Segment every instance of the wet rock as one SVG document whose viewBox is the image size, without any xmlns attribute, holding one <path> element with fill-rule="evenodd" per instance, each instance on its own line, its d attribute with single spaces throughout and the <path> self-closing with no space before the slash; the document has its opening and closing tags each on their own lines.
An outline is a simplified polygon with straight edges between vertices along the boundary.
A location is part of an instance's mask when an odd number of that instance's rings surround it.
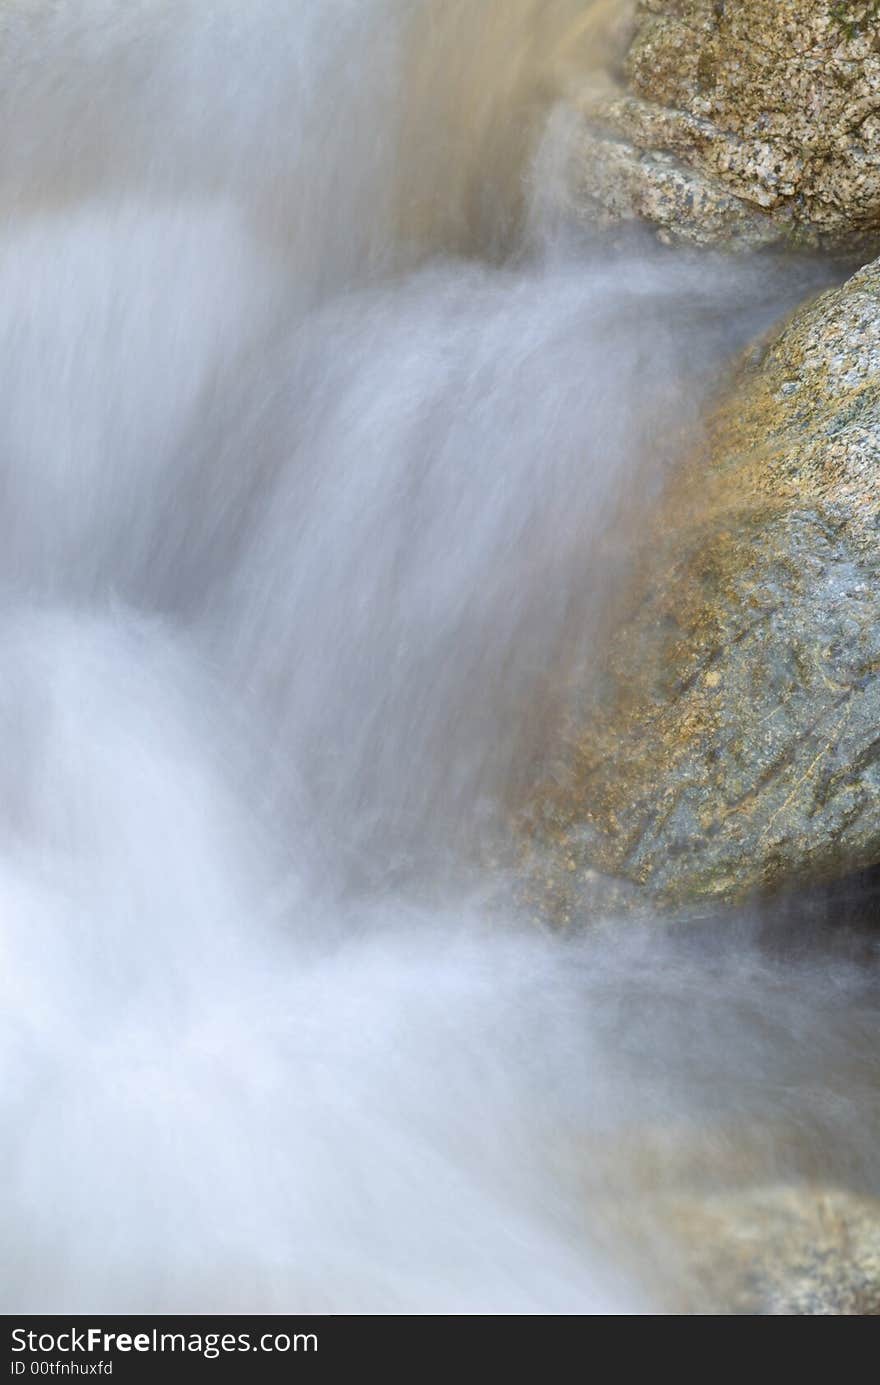
<svg viewBox="0 0 880 1385">
<path fill-rule="evenodd" d="M 662 1127 L 628 1130 L 628 1140 L 590 1151 L 590 1177 L 601 1167 L 602 1191 L 616 1245 L 623 1248 L 623 1264 L 658 1310 L 676 1314 L 841 1315 L 880 1315 L 880 1198 L 857 1179 L 848 1187 L 829 1179 L 827 1170 L 809 1173 L 811 1154 L 796 1125 L 783 1121 L 750 1128 L 747 1119 L 737 1126 L 685 1125 L 671 1121 Z M 771 1150 L 779 1160 L 774 1174 Z"/>
<path fill-rule="evenodd" d="M 880 244 L 880 5 L 874 0 L 684 0 L 641 0 L 638 23 L 621 84 L 592 84 L 571 95 L 582 121 L 578 138 L 572 142 L 570 183 L 583 218 L 604 223 L 645 218 L 666 241 L 737 246 L 784 244 L 858 254 Z"/>
<path fill-rule="evenodd" d="M 604 658 L 589 682 L 584 681 L 560 750 L 558 775 L 532 801 L 524 817 L 532 904 L 563 923 L 593 910 L 604 894 L 615 908 L 621 898 L 700 907 L 845 875 L 880 862 L 880 265 L 877 261 L 799 311 L 775 340 L 752 351 L 709 426 L 706 450 L 688 460 L 667 495 L 644 547 L 646 557 Z"/>
<path fill-rule="evenodd" d="M 670 1198 L 659 1212 L 661 1222 L 665 1221 L 682 1258 L 682 1290 L 669 1301 L 671 1311 L 711 1314 L 791 1315 L 880 1315 L 880 1200 L 841 1189 L 821 1186 L 771 1186 L 732 1191 L 701 1198 L 684 1196 Z"/>
</svg>

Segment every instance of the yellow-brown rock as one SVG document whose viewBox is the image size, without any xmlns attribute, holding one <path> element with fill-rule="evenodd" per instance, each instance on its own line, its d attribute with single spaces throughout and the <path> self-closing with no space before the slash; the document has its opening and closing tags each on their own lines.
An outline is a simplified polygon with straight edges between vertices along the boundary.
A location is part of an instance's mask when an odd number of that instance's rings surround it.
<svg viewBox="0 0 880 1385">
<path fill-rule="evenodd" d="M 611 222 L 640 218 L 654 225 L 664 240 L 747 246 L 783 243 L 849 253 L 868 252 L 880 243 L 880 4 L 874 0 L 641 0 L 637 30 L 626 63 L 627 85 L 588 86 L 571 98 L 584 117 L 582 137 L 574 150 L 571 181 L 584 216 Z"/>
<path fill-rule="evenodd" d="M 741 900 L 755 893 L 828 879 L 880 862 L 880 261 L 800 310 L 775 340 L 752 351 L 710 424 L 707 452 L 691 458 L 671 488 L 644 549 L 648 555 L 602 663 L 600 677 L 572 717 L 560 758 L 567 772 L 537 795 L 528 815 L 526 837 L 534 854 L 534 896 L 552 916 L 567 922 L 586 910 L 598 877 L 620 892 L 677 906 Z"/>
</svg>

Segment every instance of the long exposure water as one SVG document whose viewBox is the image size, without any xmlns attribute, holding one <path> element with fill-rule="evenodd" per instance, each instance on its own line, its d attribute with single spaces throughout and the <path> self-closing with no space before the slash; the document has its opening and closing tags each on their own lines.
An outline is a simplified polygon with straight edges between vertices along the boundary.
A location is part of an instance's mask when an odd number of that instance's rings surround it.
<svg viewBox="0 0 880 1385">
<path fill-rule="evenodd" d="M 880 1170 L 870 974 L 844 954 L 762 949 L 746 920 L 687 933 L 606 921 L 579 940 L 550 938 L 516 915 L 492 866 L 509 801 L 548 750 L 548 693 L 589 660 L 649 502 L 727 358 L 805 292 L 803 272 L 776 263 L 697 260 L 632 239 L 611 245 L 574 229 L 556 175 L 567 124 L 552 113 L 571 73 L 603 61 L 618 6 L 573 0 L 74 0 L 0 7 L 0 985 L 3 1302 L 7 1311 L 655 1312 L 688 1297 L 687 1268 L 651 1200 L 681 1177 L 681 1158 L 656 1155 L 656 1141 L 724 1153 L 726 1132 L 752 1132 L 747 1178 L 760 1187 L 804 1176 L 875 1191 Z"/>
</svg>

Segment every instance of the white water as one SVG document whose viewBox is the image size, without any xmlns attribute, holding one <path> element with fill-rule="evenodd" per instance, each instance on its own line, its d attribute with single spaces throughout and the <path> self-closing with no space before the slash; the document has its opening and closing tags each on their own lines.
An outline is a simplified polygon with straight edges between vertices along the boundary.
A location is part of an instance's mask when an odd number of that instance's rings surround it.
<svg viewBox="0 0 880 1385">
<path fill-rule="evenodd" d="M 541 763 L 547 690 L 584 665 L 637 533 L 638 515 L 724 357 L 798 296 L 778 269 L 687 263 L 637 244 L 613 250 L 577 237 L 557 202 L 552 147 L 531 160 L 564 72 L 601 51 L 579 0 L 249 0 L 24 2 L 0 16 L 0 730 L 0 933 L 3 1305 L 7 1311 L 638 1312 L 664 1304 L 656 1272 L 671 1273 L 662 1244 L 636 1268 L 630 1244 L 653 1236 L 638 1186 L 619 1175 L 619 1152 L 659 1123 L 807 1127 L 814 1157 L 858 1180 L 873 1179 L 866 1025 L 841 1026 L 840 996 L 856 1009 L 861 983 L 845 964 L 767 961 L 747 941 L 721 954 L 616 927 L 566 945 L 487 905 L 499 884 L 481 863 L 503 829 L 505 796 Z M 758 1180 L 791 1172 L 769 1133 Z"/>
</svg>

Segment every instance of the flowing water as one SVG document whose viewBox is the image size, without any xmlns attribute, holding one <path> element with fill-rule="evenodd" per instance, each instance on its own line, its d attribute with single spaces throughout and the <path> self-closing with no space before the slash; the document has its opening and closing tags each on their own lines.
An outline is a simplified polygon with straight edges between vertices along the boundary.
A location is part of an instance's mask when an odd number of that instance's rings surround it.
<svg viewBox="0 0 880 1385">
<path fill-rule="evenodd" d="M 571 0 L 58 0 L 5 0 L 0 11 L 0 931 L 3 1303 L 7 1311 L 636 1312 L 666 1310 L 687 1298 L 687 1269 L 654 1204 L 677 1181 L 694 1194 L 748 1135 L 746 1181 L 762 1186 L 808 1176 L 871 1192 L 878 1182 L 871 971 L 841 950 L 766 948 L 746 919 L 687 933 L 606 922 L 581 940 L 544 937 L 510 905 L 495 860 L 509 803 L 551 751 L 554 697 L 572 668 L 588 669 L 650 500 L 728 356 L 806 291 L 804 272 L 778 263 L 694 261 L 635 240 L 608 245 L 575 229 L 557 176 L 567 123 L 554 107 L 571 73 L 605 61 L 619 5 Z"/>
</svg>

